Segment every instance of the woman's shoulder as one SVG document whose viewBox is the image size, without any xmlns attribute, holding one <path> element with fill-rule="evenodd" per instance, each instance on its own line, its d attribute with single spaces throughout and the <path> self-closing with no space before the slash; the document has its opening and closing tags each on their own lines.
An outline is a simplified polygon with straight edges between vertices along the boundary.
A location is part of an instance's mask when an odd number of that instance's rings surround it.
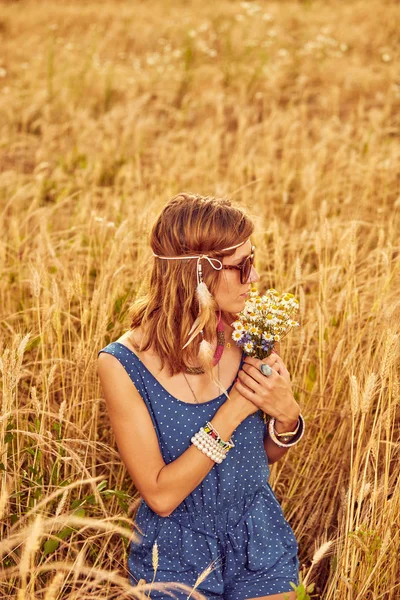
<svg viewBox="0 0 400 600">
<path fill-rule="evenodd" d="M 110 354 L 114 356 L 119 359 L 120 356 L 126 357 L 128 353 L 122 352 L 121 346 L 124 346 L 128 351 L 136 356 L 140 361 L 141 357 L 141 353 L 137 349 L 132 342 L 132 332 L 133 331 L 129 330 L 126 332 L 117 339 L 111 342 L 103 348 L 98 352 L 98 359 L 102 362 L 106 364 L 113 364 L 113 362 L 110 363 Z"/>
<path fill-rule="evenodd" d="M 134 342 L 136 345 L 137 341 L 138 334 L 136 334 L 134 338 L 134 333 L 138 331 L 137 329 L 135 330 L 129 330 L 122 335 L 115 342 L 119 343 L 125 346 L 135 354 L 138 356 L 138 352 L 136 348 L 134 346 Z M 139 335 L 141 338 L 140 334 Z"/>
<path fill-rule="evenodd" d="M 110 376 L 110 372 L 114 372 L 118 379 L 120 372 L 120 366 L 116 365 L 119 363 L 125 369 L 132 380 L 136 383 L 138 378 L 143 374 L 143 368 L 148 366 L 142 361 L 144 352 L 138 352 L 134 342 L 132 342 L 132 331 L 128 330 L 118 338 L 111 342 L 98 353 L 98 369 L 99 375 Z"/>
<path fill-rule="evenodd" d="M 133 330 L 130 329 L 126 332 L 115 341 L 123 345 L 140 359 L 139 360 L 151 371 L 160 369 L 159 362 L 159 358 L 151 348 L 144 350 L 139 350 L 143 335 L 143 330 L 139 327 Z"/>
</svg>

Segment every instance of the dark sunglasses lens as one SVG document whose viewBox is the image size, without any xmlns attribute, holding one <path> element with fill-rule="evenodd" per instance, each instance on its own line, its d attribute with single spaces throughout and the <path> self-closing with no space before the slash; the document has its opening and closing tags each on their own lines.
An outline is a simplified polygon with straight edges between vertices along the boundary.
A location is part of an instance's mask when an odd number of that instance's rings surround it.
<svg viewBox="0 0 400 600">
<path fill-rule="evenodd" d="M 252 264 L 250 257 L 248 257 L 244 262 L 242 267 L 241 274 L 241 283 L 243 284 L 247 282 L 250 276 Z"/>
</svg>

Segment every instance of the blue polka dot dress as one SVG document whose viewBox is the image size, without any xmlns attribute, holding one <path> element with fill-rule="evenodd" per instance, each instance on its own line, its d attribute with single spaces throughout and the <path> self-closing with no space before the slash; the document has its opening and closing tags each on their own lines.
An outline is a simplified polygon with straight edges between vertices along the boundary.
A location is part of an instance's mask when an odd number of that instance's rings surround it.
<svg viewBox="0 0 400 600">
<path fill-rule="evenodd" d="M 181 582 L 193 587 L 200 573 L 212 563 L 214 568 L 196 588 L 208 598 L 223 598 L 229 600 L 241 600 L 292 591 L 290 581 L 298 585 L 298 546 L 293 530 L 285 519 L 280 505 L 268 481 L 269 475 L 268 459 L 263 444 L 266 427 L 258 412 L 246 418 L 235 430 L 232 435 L 235 446 L 220 464 L 216 463 L 203 480 L 168 517 L 162 517 L 153 511 L 142 498 L 136 517 L 136 523 L 142 533 L 138 542 L 130 544 L 128 564 L 132 586 L 142 579 L 149 583 L 153 581 L 152 550 L 155 540 L 158 546 L 158 566 L 154 582 Z M 191 444 L 191 438 L 216 412 L 226 399 L 224 393 L 208 402 L 190 404 L 182 401 L 169 394 L 140 360 L 136 354 L 120 342 L 112 342 L 100 351 L 112 354 L 123 366 L 146 404 L 157 434 L 162 455 L 166 465 L 178 458 Z M 151 593 L 152 600 L 171 597 L 155 589 Z M 183 600 L 189 595 L 174 591 L 176 597 Z"/>
</svg>

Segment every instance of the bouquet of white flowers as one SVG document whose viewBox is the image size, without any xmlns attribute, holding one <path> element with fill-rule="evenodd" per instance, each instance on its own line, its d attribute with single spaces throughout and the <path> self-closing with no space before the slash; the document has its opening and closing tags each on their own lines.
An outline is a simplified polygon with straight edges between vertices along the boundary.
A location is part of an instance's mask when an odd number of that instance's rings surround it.
<svg viewBox="0 0 400 600">
<path fill-rule="evenodd" d="M 299 322 L 294 319 L 298 311 L 299 301 L 290 293 L 279 294 L 275 289 L 270 289 L 260 297 L 256 289 L 252 288 L 248 299 L 243 310 L 239 313 L 238 318 L 232 325 L 234 329 L 232 336 L 237 345 L 241 347 L 246 354 L 261 360 L 271 354 L 275 343 L 280 341 L 289 331 L 293 327 L 299 326 Z M 270 417 L 260 409 L 258 414 L 266 425 Z"/>
<path fill-rule="evenodd" d="M 264 295 L 259 296 L 257 290 L 253 288 L 243 310 L 239 313 L 238 318 L 232 325 L 234 329 L 232 336 L 237 345 L 241 347 L 246 354 L 255 358 L 262 359 L 270 355 L 276 342 L 280 341 L 289 331 L 293 327 L 299 326 L 299 322 L 294 319 L 298 311 L 299 303 L 293 294 L 287 293 L 280 294 L 274 289 L 268 289 Z"/>
</svg>

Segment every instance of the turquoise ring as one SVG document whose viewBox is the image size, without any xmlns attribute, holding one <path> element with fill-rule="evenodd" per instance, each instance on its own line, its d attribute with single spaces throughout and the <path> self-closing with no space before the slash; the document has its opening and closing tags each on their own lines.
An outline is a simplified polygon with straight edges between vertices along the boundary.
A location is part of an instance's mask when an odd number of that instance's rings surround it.
<svg viewBox="0 0 400 600">
<path fill-rule="evenodd" d="M 271 376 L 273 371 L 271 367 L 268 365 L 264 363 L 263 362 L 260 366 L 260 370 L 263 374 L 264 375 L 268 377 Z"/>
</svg>

